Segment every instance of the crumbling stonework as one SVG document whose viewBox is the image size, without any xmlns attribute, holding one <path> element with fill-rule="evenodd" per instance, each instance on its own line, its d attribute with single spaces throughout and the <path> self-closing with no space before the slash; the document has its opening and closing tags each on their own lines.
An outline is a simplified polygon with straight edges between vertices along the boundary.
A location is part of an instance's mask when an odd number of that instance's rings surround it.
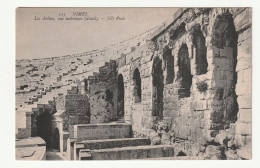
<svg viewBox="0 0 260 168">
<path fill-rule="evenodd" d="M 68 91 L 66 95 L 61 94 L 55 99 L 56 111 L 51 113 L 54 117 L 52 131 L 57 127 L 61 136 L 64 141 L 69 137 L 68 146 L 72 148 L 75 141 L 74 132 L 76 127 L 89 128 L 76 134 L 83 136 L 93 128 L 83 124 L 97 124 L 118 121 L 131 125 L 131 136 L 136 137 L 150 138 L 152 145 L 167 145 L 174 146 L 174 156 L 194 156 L 206 159 L 251 159 L 252 120 L 251 115 L 252 106 L 251 102 L 252 46 L 251 18 L 252 14 L 251 8 L 188 8 L 178 10 L 171 19 L 165 22 L 142 39 L 123 45 L 119 45 L 105 51 L 98 52 L 94 51 L 90 54 L 92 59 L 106 59 L 102 56 L 113 57 L 115 61 L 102 61 L 106 65 L 97 64 L 97 68 L 90 74 L 83 72 L 76 74 L 83 80 L 77 80 L 77 86 Z M 37 127 L 32 125 L 31 130 Z M 85 65 L 91 65 L 91 61 Z M 114 137 L 109 133 L 107 136 Z M 58 79 L 63 80 L 64 77 Z"/>
<path fill-rule="evenodd" d="M 114 61 L 110 61 L 112 62 L 109 62 L 104 66 L 99 69 L 99 73 L 95 74 L 93 75 L 95 76 L 89 76 L 87 80 L 85 80 L 86 89 L 86 93 L 89 95 L 90 111 L 91 111 L 90 116 L 90 122 L 91 124 L 108 122 L 117 119 L 117 115 L 116 113 L 117 109 L 116 100 L 117 102 L 117 98 L 116 71 L 116 65 Z"/>
<path fill-rule="evenodd" d="M 175 138 L 180 138 L 192 142 L 204 143 L 213 141 L 220 144 L 226 143 L 230 144 L 228 148 L 234 143 L 234 138 L 243 146 L 250 141 L 251 126 L 248 122 L 250 116 L 245 116 L 244 121 L 236 120 L 242 116 L 251 114 L 250 109 L 252 103 L 246 103 L 249 107 L 238 106 L 244 96 L 243 102 L 251 101 L 251 90 L 247 89 L 246 93 L 241 93 L 244 88 L 251 88 L 249 80 L 244 81 L 242 76 L 244 69 L 250 77 L 251 72 L 251 50 L 246 49 L 246 54 L 250 56 L 246 58 L 249 62 L 243 59 L 243 52 L 239 52 L 239 47 L 248 48 L 242 44 L 251 46 L 251 39 L 250 27 L 251 23 L 249 18 L 251 9 L 238 10 L 234 9 L 196 9 L 186 9 L 176 20 L 165 29 L 163 29 L 152 38 L 150 43 L 134 51 L 126 56 L 126 65 L 119 67 L 119 71 L 125 71 L 122 69 L 129 69 L 130 77 L 130 85 L 126 84 L 128 92 L 126 95 L 130 95 L 131 107 L 126 107 L 126 111 L 131 111 L 133 127 L 133 131 L 136 136 L 149 136 L 149 128 L 159 120 L 164 122 L 173 126 Z M 131 76 L 134 73 L 130 70 L 137 68 L 141 69 L 142 91 L 142 100 L 141 105 L 131 101 L 133 84 Z M 161 111 L 158 105 L 158 97 L 160 97 L 157 86 L 160 81 L 163 81 L 163 108 L 163 112 L 154 112 L 157 110 Z M 174 62 L 174 74 L 172 74 L 172 82 L 169 82 L 169 69 L 173 69 L 169 63 L 169 56 Z M 162 72 L 155 74 L 157 62 L 162 62 L 160 66 Z M 235 138 L 234 126 L 242 133 L 237 133 Z M 167 53 L 167 48 L 171 49 L 171 54 Z M 234 88 L 240 88 L 238 94 Z M 246 17 L 238 22 L 237 20 L 242 17 Z M 127 74 L 123 74 L 123 78 L 127 78 Z M 136 55 L 141 55 L 139 59 Z M 130 65 L 130 69 L 125 67 Z M 158 74 L 163 78 L 158 78 Z M 156 80 L 155 84 L 151 81 Z"/>
</svg>

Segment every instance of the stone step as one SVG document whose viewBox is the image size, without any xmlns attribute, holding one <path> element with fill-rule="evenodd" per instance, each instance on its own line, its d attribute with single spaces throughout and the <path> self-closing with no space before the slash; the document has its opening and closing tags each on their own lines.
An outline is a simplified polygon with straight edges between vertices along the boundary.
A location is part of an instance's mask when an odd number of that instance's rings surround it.
<svg viewBox="0 0 260 168">
<path fill-rule="evenodd" d="M 79 151 L 82 149 L 86 149 L 95 150 L 100 149 L 115 148 L 131 146 L 139 146 L 150 145 L 150 140 L 146 138 L 125 138 L 121 139 L 113 139 L 95 140 L 91 140 L 79 142 L 75 142 L 74 145 L 74 150 L 73 154 L 74 156 L 74 160 L 78 160 L 79 158 Z"/>
<path fill-rule="evenodd" d="M 82 124 L 74 125 L 74 137 L 72 137 L 78 140 L 76 141 L 90 140 L 109 139 L 128 138 L 130 138 L 132 134 L 131 125 L 132 124 L 124 123 L 103 123 L 101 124 Z"/>
<path fill-rule="evenodd" d="M 170 145 L 156 145 L 152 146 L 148 145 L 149 146 L 136 146 L 117 148 L 101 149 L 97 150 L 81 149 L 79 153 L 79 160 L 126 160 L 139 159 L 154 158 L 169 157 L 173 157 L 174 155 L 174 147 Z"/>
</svg>

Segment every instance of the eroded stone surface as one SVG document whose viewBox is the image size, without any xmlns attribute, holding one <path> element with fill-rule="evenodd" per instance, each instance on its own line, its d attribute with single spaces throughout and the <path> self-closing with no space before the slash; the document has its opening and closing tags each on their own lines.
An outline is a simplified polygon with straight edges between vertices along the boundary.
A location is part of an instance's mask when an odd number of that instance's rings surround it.
<svg viewBox="0 0 260 168">
<path fill-rule="evenodd" d="M 59 130 L 60 149 L 65 150 L 68 137 L 77 139 L 76 135 L 83 139 L 97 131 L 97 135 L 102 134 L 102 130 L 97 125 L 101 123 L 114 122 L 118 120 L 130 124 L 131 128 L 125 133 L 130 136 L 151 138 L 151 145 L 174 145 L 174 156 L 189 156 L 207 159 L 251 159 L 251 155 L 246 154 L 251 152 L 252 126 L 252 104 L 251 100 L 252 90 L 252 40 L 251 23 L 252 13 L 251 8 L 189 8 L 181 9 L 175 13 L 174 17 L 152 31 L 130 41 L 108 48 L 84 53 L 80 55 L 71 55 L 64 57 L 46 59 L 39 65 L 39 60 L 27 61 L 17 61 L 17 66 L 24 70 L 16 74 L 17 81 L 17 97 L 19 101 L 22 92 L 27 102 L 17 102 L 17 112 L 25 122 L 17 125 L 17 138 L 33 137 L 37 128 L 37 117 L 44 113 L 53 115 L 51 135 Z M 43 87 L 35 86 L 20 81 L 23 77 L 29 75 L 34 81 L 41 78 Z M 97 124 L 96 130 L 75 130 L 80 124 Z M 48 70 L 52 73 L 53 69 L 60 69 L 63 75 L 52 74 L 55 80 L 51 80 Z M 120 130 L 115 127 L 112 137 L 120 136 Z M 53 144 L 58 139 L 52 138 L 47 143 Z M 47 70 L 45 74 L 39 73 L 42 69 Z M 121 80 L 119 90 L 119 75 Z M 58 65 L 63 61 L 63 65 Z"/>
</svg>

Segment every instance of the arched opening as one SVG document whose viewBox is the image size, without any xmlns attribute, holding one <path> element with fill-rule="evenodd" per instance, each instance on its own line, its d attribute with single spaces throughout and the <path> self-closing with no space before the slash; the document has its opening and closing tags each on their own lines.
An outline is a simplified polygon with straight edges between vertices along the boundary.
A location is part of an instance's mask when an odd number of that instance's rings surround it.
<svg viewBox="0 0 260 168">
<path fill-rule="evenodd" d="M 43 113 L 39 115 L 36 119 L 37 132 L 37 136 L 41 137 L 46 143 L 46 147 L 49 148 L 50 146 L 52 133 L 51 130 L 52 129 L 51 126 L 51 122 L 52 116 L 47 112 L 43 112 Z"/>
<path fill-rule="evenodd" d="M 207 49 L 205 43 L 205 38 L 202 33 L 200 29 L 200 26 L 194 26 L 193 29 L 192 33 L 193 35 L 193 43 L 195 47 L 196 51 L 195 53 L 196 69 L 196 74 L 198 75 L 207 73 L 207 69 L 208 65 L 207 60 Z"/>
<path fill-rule="evenodd" d="M 221 99 L 223 99 L 225 106 L 223 113 L 223 119 L 228 121 L 235 122 L 237 119 L 237 114 L 239 109 L 237 101 L 237 96 L 235 90 L 237 82 L 237 74 L 236 70 L 237 62 L 237 53 L 238 35 L 235 28 L 234 23 L 234 21 L 232 15 L 228 12 L 222 15 L 218 15 L 215 22 L 213 26 L 213 35 L 212 44 L 216 47 L 221 49 L 223 54 L 219 55 L 215 55 L 214 59 L 220 59 L 229 62 L 229 65 L 233 65 L 232 70 L 233 75 L 232 78 L 226 78 L 226 82 L 227 84 L 225 88 L 229 90 L 228 92 L 229 92 L 227 96 L 226 97 L 222 96 Z M 215 118 L 214 119 L 214 120 L 219 121 L 219 119 Z M 223 121 L 220 118 L 221 122 Z M 224 70 L 223 73 L 225 72 Z"/>
<path fill-rule="evenodd" d="M 183 96 L 185 97 L 189 97 L 190 95 L 190 90 L 192 82 L 192 78 L 190 65 L 190 61 L 189 57 L 188 48 L 186 44 L 182 44 L 182 45 L 179 50 L 178 55 L 178 61 L 179 73 L 178 80 L 180 84 L 180 86 L 183 90 Z"/>
<path fill-rule="evenodd" d="M 53 148 L 57 150 L 60 150 L 60 136 L 58 128 L 56 128 L 54 132 L 53 141 Z"/>
<path fill-rule="evenodd" d="M 173 83 L 175 75 L 174 68 L 174 57 L 172 55 L 171 51 L 168 46 L 166 46 L 163 51 L 163 59 L 165 60 L 166 64 L 166 84 L 168 84 Z"/>
<path fill-rule="evenodd" d="M 184 152 L 180 151 L 177 156 L 187 156 Z"/>
<path fill-rule="evenodd" d="M 153 79 L 153 104 L 154 108 L 153 109 L 153 115 L 159 117 L 159 119 L 162 119 L 163 117 L 163 91 L 164 87 L 163 78 L 164 78 L 163 74 L 162 65 L 162 61 L 157 57 L 156 57 L 153 64 L 153 75 L 152 73 Z"/>
<path fill-rule="evenodd" d="M 141 102 L 141 82 L 140 73 L 138 68 L 136 68 L 133 75 L 134 89 L 134 102 L 137 103 Z"/>
<path fill-rule="evenodd" d="M 118 88 L 117 107 L 117 114 L 118 118 L 123 117 L 124 115 L 124 84 L 123 77 L 120 73 L 118 76 L 118 82 L 117 84 Z"/>
</svg>

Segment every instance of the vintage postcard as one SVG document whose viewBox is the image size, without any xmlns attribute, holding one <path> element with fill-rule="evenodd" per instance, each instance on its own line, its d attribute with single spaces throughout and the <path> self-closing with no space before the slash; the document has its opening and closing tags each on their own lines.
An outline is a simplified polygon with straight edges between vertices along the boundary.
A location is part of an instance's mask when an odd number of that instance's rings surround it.
<svg viewBox="0 0 260 168">
<path fill-rule="evenodd" d="M 252 7 L 226 7 L 218 8 L 214 7 L 198 8 L 100 8 L 51 8 L 21 7 L 16 9 L 16 52 L 15 127 L 15 147 L 17 160 L 187 160 L 252 160 L 252 30 Z"/>
</svg>

